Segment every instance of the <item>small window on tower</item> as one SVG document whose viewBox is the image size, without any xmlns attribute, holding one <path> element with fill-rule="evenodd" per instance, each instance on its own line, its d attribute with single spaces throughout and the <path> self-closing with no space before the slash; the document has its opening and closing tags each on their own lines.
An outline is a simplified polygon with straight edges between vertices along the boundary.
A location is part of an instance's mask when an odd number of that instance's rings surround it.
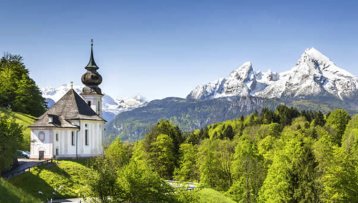
<svg viewBox="0 0 358 203">
<path fill-rule="evenodd" d="M 57 142 L 58 140 L 58 133 L 57 132 L 55 137 Z"/>
<path fill-rule="evenodd" d="M 89 101 L 87 102 L 90 107 L 91 107 L 91 101 Z"/>
</svg>

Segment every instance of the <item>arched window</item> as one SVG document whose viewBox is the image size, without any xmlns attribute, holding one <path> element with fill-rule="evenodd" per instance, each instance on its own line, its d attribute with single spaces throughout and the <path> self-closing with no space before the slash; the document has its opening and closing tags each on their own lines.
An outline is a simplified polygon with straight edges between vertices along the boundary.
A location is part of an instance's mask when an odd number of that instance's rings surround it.
<svg viewBox="0 0 358 203">
<path fill-rule="evenodd" d="M 91 108 L 91 101 L 87 101 L 87 103 Z"/>
<path fill-rule="evenodd" d="M 42 131 L 40 131 L 38 135 L 39 140 L 43 142 L 45 139 L 45 133 Z"/>
</svg>

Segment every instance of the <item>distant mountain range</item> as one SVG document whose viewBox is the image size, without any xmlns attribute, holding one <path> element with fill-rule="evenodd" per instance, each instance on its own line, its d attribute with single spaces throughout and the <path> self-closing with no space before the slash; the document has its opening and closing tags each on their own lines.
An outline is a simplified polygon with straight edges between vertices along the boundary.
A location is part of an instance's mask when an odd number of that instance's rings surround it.
<svg viewBox="0 0 358 203">
<path fill-rule="evenodd" d="M 183 130 L 187 131 L 203 127 L 208 124 L 234 118 L 251 113 L 256 110 L 259 111 L 264 107 L 273 108 L 280 104 L 285 104 L 289 106 L 294 106 L 300 109 L 315 110 L 319 110 L 327 112 L 335 108 L 344 108 L 353 113 L 358 112 L 358 78 L 333 63 L 330 59 L 314 48 L 306 49 L 293 68 L 286 72 L 278 73 L 269 71 L 265 72 L 256 72 L 251 62 L 247 62 L 229 74 L 229 76 L 203 85 L 198 86 L 188 94 L 187 98 L 167 98 L 160 100 L 155 100 L 148 103 L 144 106 L 120 113 L 110 122 L 106 126 L 106 133 L 109 140 L 116 136 L 120 136 L 124 140 L 128 140 L 133 141 L 141 138 L 150 128 L 154 124 L 160 119 L 169 119 L 179 126 Z"/>
<path fill-rule="evenodd" d="M 105 94 L 102 101 L 103 116 L 105 120 L 110 121 L 114 119 L 116 115 L 122 112 L 128 111 L 139 107 L 144 106 L 148 103 L 147 102 L 144 97 L 140 96 L 139 95 L 132 98 L 127 98 L 115 99 L 109 95 Z M 48 108 L 49 107 L 50 107 L 56 102 L 71 88 L 70 85 L 65 84 L 55 88 L 50 87 L 41 89 L 42 93 L 42 95 L 46 100 Z M 73 88 L 76 92 L 80 94 L 82 91 L 83 86 L 74 86 Z"/>
<path fill-rule="evenodd" d="M 187 99 L 194 99 L 198 100 L 209 99 L 232 96 L 254 96 L 264 98 L 302 98 L 316 96 L 331 96 L 343 100 L 351 98 L 357 95 L 358 83 L 358 79 L 350 73 L 334 64 L 331 60 L 315 49 L 311 48 L 306 50 L 292 69 L 286 72 L 279 73 L 271 72 L 255 72 L 251 62 L 247 62 L 231 73 L 228 77 L 216 80 L 207 84 L 198 86 L 188 95 Z"/>
</svg>

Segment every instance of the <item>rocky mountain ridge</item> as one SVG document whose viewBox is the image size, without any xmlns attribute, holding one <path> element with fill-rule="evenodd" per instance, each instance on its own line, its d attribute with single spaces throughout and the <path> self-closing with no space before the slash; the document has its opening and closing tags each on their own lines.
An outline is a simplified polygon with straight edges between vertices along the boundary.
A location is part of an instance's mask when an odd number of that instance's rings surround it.
<svg viewBox="0 0 358 203">
<path fill-rule="evenodd" d="M 258 72 L 254 71 L 253 66 L 251 62 L 246 62 L 231 73 L 228 77 L 216 80 L 207 84 L 197 86 L 194 90 L 191 91 L 187 97 L 188 99 L 203 100 L 222 97 L 239 96 L 252 96 L 266 98 L 278 98 L 282 99 L 324 96 L 328 96 L 335 97 L 342 100 L 356 96 L 358 91 L 358 78 L 347 71 L 334 64 L 330 59 L 314 48 L 309 48 L 303 53 L 293 68 L 286 72 L 278 73 L 269 71 L 265 72 Z"/>
</svg>

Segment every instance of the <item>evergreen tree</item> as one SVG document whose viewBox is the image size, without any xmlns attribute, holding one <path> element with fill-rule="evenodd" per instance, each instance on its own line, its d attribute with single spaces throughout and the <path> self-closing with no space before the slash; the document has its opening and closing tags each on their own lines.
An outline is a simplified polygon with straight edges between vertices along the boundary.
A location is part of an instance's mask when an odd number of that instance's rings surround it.
<svg viewBox="0 0 358 203">
<path fill-rule="evenodd" d="M 333 111 L 332 111 L 327 118 L 326 126 L 334 130 L 334 136 L 333 141 L 338 144 L 341 145 L 341 140 L 345 130 L 346 126 L 350 119 L 350 116 L 347 111 L 346 111 L 342 109 L 338 109 Z"/>
<path fill-rule="evenodd" d="M 151 144 L 156 141 L 157 137 L 162 134 L 168 135 L 171 139 L 173 143 L 174 163 L 175 166 L 178 166 L 179 160 L 179 148 L 180 144 L 184 141 L 181 130 L 177 126 L 173 125 L 170 121 L 166 120 L 160 120 L 150 131 L 150 132 L 145 135 L 143 143 L 146 151 L 149 152 L 151 147 Z"/>
</svg>

